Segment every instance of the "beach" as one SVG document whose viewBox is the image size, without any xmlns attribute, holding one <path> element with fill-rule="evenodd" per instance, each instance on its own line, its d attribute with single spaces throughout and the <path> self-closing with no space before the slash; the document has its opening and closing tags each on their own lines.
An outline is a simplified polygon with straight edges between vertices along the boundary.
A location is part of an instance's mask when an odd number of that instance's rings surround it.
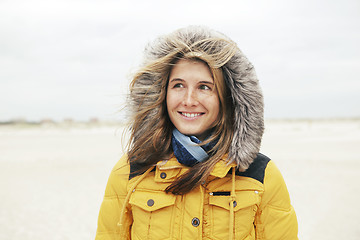
<svg viewBox="0 0 360 240">
<path fill-rule="evenodd" d="M 0 183 L 1 187 L 0 206 L 0 239 L 44 240 L 83 239 L 94 239 L 96 230 L 97 217 L 108 177 L 112 168 L 123 153 L 122 126 L 118 125 L 94 124 L 96 125 L 76 125 L 72 126 L 42 125 L 30 126 L 6 125 L 0 126 Z M 289 191 L 292 203 L 296 211 L 299 224 L 299 240 L 332 240 L 338 239 L 355 240 L 360 239 L 360 232 L 358 216 L 360 212 L 360 188 L 358 182 L 358 177 L 360 170 L 360 156 L 356 151 L 360 146 L 360 119 L 345 119 L 341 120 L 266 120 L 261 152 L 273 159 L 283 175 Z"/>
</svg>

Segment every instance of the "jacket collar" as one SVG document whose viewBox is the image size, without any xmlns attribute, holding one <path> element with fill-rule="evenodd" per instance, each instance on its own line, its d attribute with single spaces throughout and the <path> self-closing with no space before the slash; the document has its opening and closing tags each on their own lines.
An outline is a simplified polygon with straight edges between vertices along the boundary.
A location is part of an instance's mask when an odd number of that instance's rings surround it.
<svg viewBox="0 0 360 240">
<path fill-rule="evenodd" d="M 174 157 L 173 157 L 168 160 L 157 163 L 155 174 L 155 181 L 165 182 L 172 181 L 179 176 L 180 176 L 190 169 L 190 167 L 185 166 L 178 162 L 176 158 Z M 227 155 L 226 155 L 216 163 L 213 169 L 210 174 L 212 176 L 216 177 L 221 178 L 225 177 L 231 168 L 236 166 L 236 163 L 233 162 L 229 164 L 226 160 L 227 159 Z"/>
</svg>

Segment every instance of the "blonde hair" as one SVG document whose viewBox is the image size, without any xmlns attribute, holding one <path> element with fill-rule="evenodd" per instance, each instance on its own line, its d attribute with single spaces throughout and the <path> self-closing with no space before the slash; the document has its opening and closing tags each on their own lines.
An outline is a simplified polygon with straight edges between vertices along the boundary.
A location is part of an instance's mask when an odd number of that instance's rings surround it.
<svg viewBox="0 0 360 240">
<path fill-rule="evenodd" d="M 220 36 L 204 38 L 197 40 L 194 35 L 188 34 L 178 31 L 163 38 L 163 42 L 159 43 L 163 47 L 155 49 L 147 49 L 150 54 L 150 58 L 146 59 L 142 67 L 135 75 L 130 86 L 130 96 L 133 110 L 132 123 L 130 127 L 131 134 L 128 155 L 130 163 L 134 166 L 132 171 L 139 171 L 135 175 L 143 172 L 161 160 L 165 160 L 172 154 L 171 143 L 172 131 L 174 127 L 169 118 L 166 106 L 166 94 L 169 75 L 173 66 L 181 59 L 186 59 L 196 61 L 203 61 L 208 65 L 214 79 L 215 88 L 218 93 L 220 104 L 220 108 L 219 117 L 213 130 L 213 134 L 208 141 L 218 140 L 214 148 L 210 151 L 210 155 L 209 159 L 194 166 L 185 174 L 171 184 L 165 191 L 175 194 L 183 194 L 192 190 L 208 177 L 214 166 L 222 157 L 228 153 L 232 140 L 233 122 L 234 116 L 233 112 L 231 95 L 225 81 L 222 68 L 234 55 L 239 50 L 234 42 L 219 35 Z"/>
</svg>

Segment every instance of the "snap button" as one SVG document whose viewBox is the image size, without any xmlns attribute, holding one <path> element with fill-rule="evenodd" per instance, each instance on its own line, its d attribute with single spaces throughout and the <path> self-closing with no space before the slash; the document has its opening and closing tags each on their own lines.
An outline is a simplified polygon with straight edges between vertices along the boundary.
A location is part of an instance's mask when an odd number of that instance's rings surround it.
<svg viewBox="0 0 360 240">
<path fill-rule="evenodd" d="M 149 199 L 147 202 L 147 205 L 151 207 L 152 206 L 154 205 L 154 200 L 153 199 Z"/>
<path fill-rule="evenodd" d="M 167 176 L 168 175 L 164 172 L 161 172 L 160 177 L 160 178 L 165 179 Z"/>
<path fill-rule="evenodd" d="M 233 201 L 233 207 L 235 208 L 237 206 L 237 202 L 235 201 Z"/>
<path fill-rule="evenodd" d="M 192 224 L 194 227 L 198 227 L 200 223 L 200 220 L 198 218 L 194 217 L 192 220 Z"/>
<path fill-rule="evenodd" d="M 259 192 L 255 190 L 255 192 L 254 190 L 255 194 L 258 194 Z"/>
</svg>

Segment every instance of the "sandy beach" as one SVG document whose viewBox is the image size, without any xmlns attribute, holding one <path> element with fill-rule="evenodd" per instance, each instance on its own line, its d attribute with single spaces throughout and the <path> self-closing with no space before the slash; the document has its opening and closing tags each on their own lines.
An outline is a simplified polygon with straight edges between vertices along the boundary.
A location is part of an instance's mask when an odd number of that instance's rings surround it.
<svg viewBox="0 0 360 240">
<path fill-rule="evenodd" d="M 108 176 L 113 166 L 122 154 L 121 127 L 100 125 L 87 127 L 71 126 L 64 127 L 48 126 L 0 126 L 0 208 L 0 239 L 42 240 L 73 239 L 79 240 L 94 239 L 98 214 Z M 360 170 L 360 157 L 357 151 L 360 146 L 360 120 L 307 120 L 287 121 L 267 121 L 261 152 L 272 158 L 280 169 L 286 181 L 294 207 L 297 213 L 299 225 L 299 240 L 333 240 L 338 239 L 355 240 L 360 239 L 359 217 L 360 211 L 360 190 L 358 177 Z"/>
</svg>

